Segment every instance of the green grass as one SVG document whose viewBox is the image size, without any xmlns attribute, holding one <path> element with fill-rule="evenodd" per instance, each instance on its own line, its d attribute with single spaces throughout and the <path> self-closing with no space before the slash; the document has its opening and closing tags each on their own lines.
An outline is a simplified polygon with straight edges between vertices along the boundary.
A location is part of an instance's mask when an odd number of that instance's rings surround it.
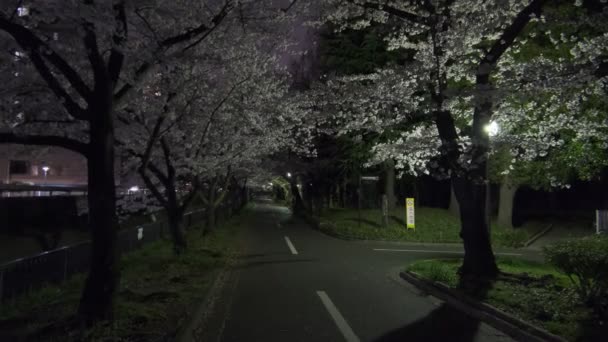
<svg viewBox="0 0 608 342">
<path fill-rule="evenodd" d="M 236 238 L 239 227 L 246 223 L 250 211 L 245 211 L 223 224 L 210 234 L 202 238 L 200 229 L 189 229 L 188 234 L 188 251 L 180 256 L 173 255 L 171 241 L 161 240 L 151 243 L 136 251 L 125 255 L 121 259 L 121 280 L 115 306 L 115 321 L 112 327 L 101 325 L 87 332 L 86 339 L 101 340 L 125 340 L 132 341 L 157 339 L 165 334 L 174 332 L 182 325 L 187 314 L 201 302 L 217 273 L 230 259 L 235 249 Z M 0 327 L 8 326 L 13 329 L 17 328 L 24 335 L 32 334 L 42 327 L 68 321 L 76 311 L 84 279 L 83 274 L 72 278 L 61 286 L 48 286 L 2 304 L 0 315 Z M 50 336 L 59 340 L 70 340 L 63 337 Z"/>
<path fill-rule="evenodd" d="M 500 269 L 504 274 L 497 279 L 486 293 L 468 293 L 469 295 L 542 328 L 552 333 L 563 337 L 570 341 L 584 341 L 589 340 L 590 336 L 596 333 L 597 328 L 588 328 L 593 325 L 598 326 L 598 322 L 593 322 L 593 317 L 590 309 L 580 304 L 568 278 L 549 265 L 511 258 L 498 258 L 497 262 Z M 415 262 L 407 267 L 407 271 L 412 271 L 429 280 L 441 282 L 457 290 L 459 281 L 457 271 L 462 259 L 435 259 Z"/>
<path fill-rule="evenodd" d="M 324 212 L 321 218 L 320 229 L 328 234 L 347 239 L 380 240 L 401 241 L 435 243 L 461 243 L 459 235 L 460 227 L 460 220 L 444 209 L 417 207 L 416 212 L 416 230 L 405 230 L 405 211 L 401 208 L 391 211 L 388 228 L 382 226 L 381 210 L 361 210 L 361 224 L 359 222 L 357 209 L 331 209 Z M 492 224 L 492 241 L 493 245 L 504 247 L 521 247 L 530 236 L 527 230 L 511 229 Z"/>
</svg>

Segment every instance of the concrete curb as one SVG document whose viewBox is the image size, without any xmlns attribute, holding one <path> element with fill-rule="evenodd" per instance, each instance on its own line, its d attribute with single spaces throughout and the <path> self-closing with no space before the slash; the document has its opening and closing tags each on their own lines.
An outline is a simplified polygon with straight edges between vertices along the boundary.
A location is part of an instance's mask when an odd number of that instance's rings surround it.
<svg viewBox="0 0 608 342">
<path fill-rule="evenodd" d="M 199 304 L 195 306 L 195 310 L 191 316 L 187 318 L 187 322 L 179 328 L 174 341 L 183 342 L 198 341 L 198 330 L 202 324 L 203 326 L 211 312 L 210 308 L 214 307 L 215 304 L 219 298 L 227 282 L 227 280 L 231 278 L 232 269 L 234 264 L 234 256 L 232 256 L 230 260 L 226 264 L 218 273 L 213 283 L 207 292 L 204 299 Z"/>
<path fill-rule="evenodd" d="M 550 333 L 546 331 L 485 303 L 473 299 L 468 296 L 454 291 L 444 284 L 439 282 L 432 282 L 422 278 L 412 272 L 407 271 L 398 273 L 402 279 L 417 287 L 424 292 L 442 300 L 461 311 L 490 325 L 519 341 L 532 342 L 540 342 L 544 341 L 559 342 L 568 342 L 564 338 Z"/>
<path fill-rule="evenodd" d="M 549 224 L 548 226 L 539 232 L 534 235 L 524 243 L 524 248 L 527 248 L 541 237 L 547 234 L 553 228 L 553 224 Z"/>
</svg>

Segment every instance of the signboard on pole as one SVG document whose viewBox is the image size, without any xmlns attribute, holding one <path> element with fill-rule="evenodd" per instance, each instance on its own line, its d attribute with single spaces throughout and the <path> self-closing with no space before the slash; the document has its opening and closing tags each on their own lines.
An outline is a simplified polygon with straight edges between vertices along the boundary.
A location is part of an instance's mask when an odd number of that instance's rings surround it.
<svg viewBox="0 0 608 342">
<path fill-rule="evenodd" d="M 406 198 L 406 227 L 409 231 L 409 229 L 414 229 L 415 231 L 415 213 L 414 198 Z"/>
</svg>

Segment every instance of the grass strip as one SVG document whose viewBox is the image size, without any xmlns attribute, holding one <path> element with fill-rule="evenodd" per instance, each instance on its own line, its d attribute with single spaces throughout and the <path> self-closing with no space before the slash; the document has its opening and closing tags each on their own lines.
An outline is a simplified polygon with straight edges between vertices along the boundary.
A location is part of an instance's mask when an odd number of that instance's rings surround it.
<svg viewBox="0 0 608 342">
<path fill-rule="evenodd" d="M 121 280 L 116 300 L 115 319 L 112 325 L 100 324 L 85 333 L 84 340 L 153 341 L 175 333 L 198 303 L 203 300 L 218 271 L 226 264 L 235 251 L 239 228 L 246 223 L 251 212 L 246 210 L 222 224 L 213 232 L 203 237 L 201 227 L 194 226 L 188 230 L 187 237 L 189 245 L 187 251 L 178 257 L 173 254 L 171 241 L 161 240 L 146 245 L 136 251 L 123 255 L 121 259 Z M 0 315 L 0 329 L 9 329 L 19 336 L 35 336 L 48 340 L 66 341 L 77 339 L 77 332 L 51 328 L 71 320 L 76 312 L 84 280 L 84 275 L 76 275 L 60 286 L 49 285 L 2 304 Z M 51 331 L 49 335 L 44 331 Z"/>
<path fill-rule="evenodd" d="M 389 227 L 383 227 L 381 210 L 375 209 L 367 209 L 361 210 L 361 220 L 359 220 L 359 212 L 355 209 L 329 209 L 322 214 L 320 222 L 320 230 L 330 235 L 345 239 L 368 240 L 381 240 L 415 242 L 432 243 L 461 243 L 460 233 L 460 222 L 459 218 L 451 214 L 448 210 L 424 207 L 418 207 L 416 211 L 416 230 L 409 230 L 405 228 L 405 210 L 401 208 L 392 210 L 389 214 Z M 522 247 L 530 236 L 530 231 L 523 229 L 514 229 L 502 227 L 493 223 L 491 229 L 492 244 L 501 247 Z"/>
<path fill-rule="evenodd" d="M 598 321 L 593 317 L 592 310 L 581 304 L 568 278 L 549 265 L 513 258 L 498 258 L 497 262 L 502 274 L 492 283 L 490 288 L 483 292 L 466 290 L 459 288 L 459 277 L 457 273 L 463 259 L 438 259 L 418 261 L 408 265 L 407 270 L 415 273 L 429 280 L 443 283 L 457 291 L 461 291 L 474 298 L 489 304 L 503 311 L 557 335 L 561 336 L 570 341 L 591 341 L 604 331 L 603 323 Z"/>
</svg>

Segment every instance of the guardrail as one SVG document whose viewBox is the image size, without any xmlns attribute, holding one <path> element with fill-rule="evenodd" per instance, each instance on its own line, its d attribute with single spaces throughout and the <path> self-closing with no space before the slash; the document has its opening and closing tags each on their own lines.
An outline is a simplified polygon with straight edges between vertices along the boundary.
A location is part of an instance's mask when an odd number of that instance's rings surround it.
<svg viewBox="0 0 608 342">
<path fill-rule="evenodd" d="M 0 265 L 0 302 L 13 298 L 49 283 L 60 284 L 75 274 L 88 271 L 90 259 L 90 240 L 72 245 L 41 253 L 33 256 L 17 259 Z M 135 250 L 147 243 L 155 241 L 163 237 L 168 230 L 168 223 L 163 220 L 119 231 L 117 239 L 117 248 L 121 254 Z M 222 206 L 217 208 L 216 216 L 218 221 L 226 220 L 230 217 L 244 205 L 246 201 L 245 198 L 234 201 L 228 201 Z M 204 220 L 205 216 L 205 209 L 186 213 L 184 217 L 184 226 L 189 227 Z"/>
</svg>

